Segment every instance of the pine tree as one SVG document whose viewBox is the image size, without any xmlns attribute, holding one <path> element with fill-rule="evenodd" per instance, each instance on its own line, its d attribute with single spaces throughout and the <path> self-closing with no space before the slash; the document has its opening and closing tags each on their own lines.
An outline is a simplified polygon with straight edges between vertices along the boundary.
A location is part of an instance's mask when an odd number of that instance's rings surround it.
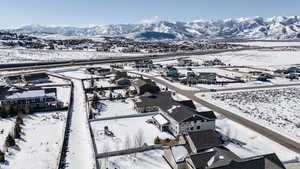
<svg viewBox="0 0 300 169">
<path fill-rule="evenodd" d="M 18 114 L 16 119 L 16 123 L 17 123 L 21 125 L 25 124 L 24 123 L 23 119 L 21 114 Z"/>
<path fill-rule="evenodd" d="M 160 138 L 157 136 L 154 141 L 154 144 L 160 144 Z"/>
<path fill-rule="evenodd" d="M 5 153 L 0 150 L 0 163 L 4 163 L 5 161 Z"/>
<path fill-rule="evenodd" d="M 6 139 L 5 143 L 6 147 L 11 147 L 16 145 L 15 141 L 12 135 L 10 134 L 9 134 Z"/>
</svg>

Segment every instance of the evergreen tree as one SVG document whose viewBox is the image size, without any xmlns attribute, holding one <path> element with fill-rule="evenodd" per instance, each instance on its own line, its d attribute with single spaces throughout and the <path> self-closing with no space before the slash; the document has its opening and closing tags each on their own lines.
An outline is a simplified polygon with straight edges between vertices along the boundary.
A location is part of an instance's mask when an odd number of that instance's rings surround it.
<svg viewBox="0 0 300 169">
<path fill-rule="evenodd" d="M 4 163 L 5 161 L 5 153 L 0 150 L 0 163 Z"/>
<path fill-rule="evenodd" d="M 6 139 L 5 143 L 6 147 L 11 147 L 16 145 L 15 141 L 12 135 L 10 134 L 9 134 Z"/>
<path fill-rule="evenodd" d="M 154 144 L 160 144 L 160 138 L 157 136 L 154 141 Z"/>
<path fill-rule="evenodd" d="M 21 137 L 20 132 L 21 134 L 21 129 L 22 129 L 19 123 L 15 123 L 14 132 L 14 138 L 20 139 Z"/>
<path fill-rule="evenodd" d="M 16 123 L 20 124 L 21 125 L 25 124 L 24 123 L 22 116 L 22 114 L 18 114 L 16 119 Z"/>
</svg>

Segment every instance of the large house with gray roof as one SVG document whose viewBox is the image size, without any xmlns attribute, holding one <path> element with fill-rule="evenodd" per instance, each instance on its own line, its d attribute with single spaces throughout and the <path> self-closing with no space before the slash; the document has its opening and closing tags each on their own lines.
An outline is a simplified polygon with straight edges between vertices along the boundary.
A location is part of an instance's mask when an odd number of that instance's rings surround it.
<svg viewBox="0 0 300 169">
<path fill-rule="evenodd" d="M 195 131 L 214 130 L 215 128 L 215 121 L 216 117 L 213 111 L 201 111 L 203 112 L 196 111 L 192 105 L 186 103 L 190 102 L 185 102 L 175 101 L 171 96 L 171 92 L 162 92 L 164 93 L 142 96 L 139 98 L 140 100 L 135 102 L 135 109 L 139 112 L 143 113 L 144 112 L 152 112 L 160 110 L 160 114 L 153 116 L 153 120 L 156 125 L 162 130 L 166 130 L 175 135 L 179 135 L 183 133 Z"/>
<path fill-rule="evenodd" d="M 139 95 L 142 95 L 146 93 L 158 94 L 160 92 L 160 88 L 157 86 L 155 82 L 154 82 L 150 79 L 137 79 L 135 80 L 134 80 L 132 85 L 134 86 L 136 90 Z"/>
</svg>

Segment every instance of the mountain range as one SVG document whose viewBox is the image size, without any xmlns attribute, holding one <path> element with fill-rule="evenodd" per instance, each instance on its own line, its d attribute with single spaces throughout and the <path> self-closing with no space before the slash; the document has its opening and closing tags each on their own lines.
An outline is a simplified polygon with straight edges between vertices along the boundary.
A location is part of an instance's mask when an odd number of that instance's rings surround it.
<svg viewBox="0 0 300 169">
<path fill-rule="evenodd" d="M 179 40 L 190 39 L 240 39 L 271 40 L 291 40 L 300 39 L 300 16 L 278 16 L 270 18 L 256 17 L 241 18 L 217 20 L 197 20 L 189 22 L 179 22 L 159 21 L 137 24 L 124 24 L 104 25 L 84 27 L 57 26 L 28 25 L 10 31 L 31 34 L 58 34 L 68 36 L 122 36 L 132 38 L 147 39 L 175 39 Z"/>
</svg>

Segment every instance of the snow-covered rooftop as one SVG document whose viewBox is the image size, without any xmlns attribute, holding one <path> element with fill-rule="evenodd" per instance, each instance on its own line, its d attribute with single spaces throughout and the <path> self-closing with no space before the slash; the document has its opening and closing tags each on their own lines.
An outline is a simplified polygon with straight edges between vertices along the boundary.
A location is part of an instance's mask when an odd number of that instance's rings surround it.
<svg viewBox="0 0 300 169">
<path fill-rule="evenodd" d="M 187 150 L 184 146 L 175 146 L 171 147 L 171 149 L 175 160 L 176 162 L 180 162 L 184 161 L 184 160 L 188 155 L 189 154 Z"/>
<path fill-rule="evenodd" d="M 161 125 L 164 125 L 168 123 L 168 121 L 163 115 L 159 114 L 156 115 L 152 117 Z"/>
</svg>

